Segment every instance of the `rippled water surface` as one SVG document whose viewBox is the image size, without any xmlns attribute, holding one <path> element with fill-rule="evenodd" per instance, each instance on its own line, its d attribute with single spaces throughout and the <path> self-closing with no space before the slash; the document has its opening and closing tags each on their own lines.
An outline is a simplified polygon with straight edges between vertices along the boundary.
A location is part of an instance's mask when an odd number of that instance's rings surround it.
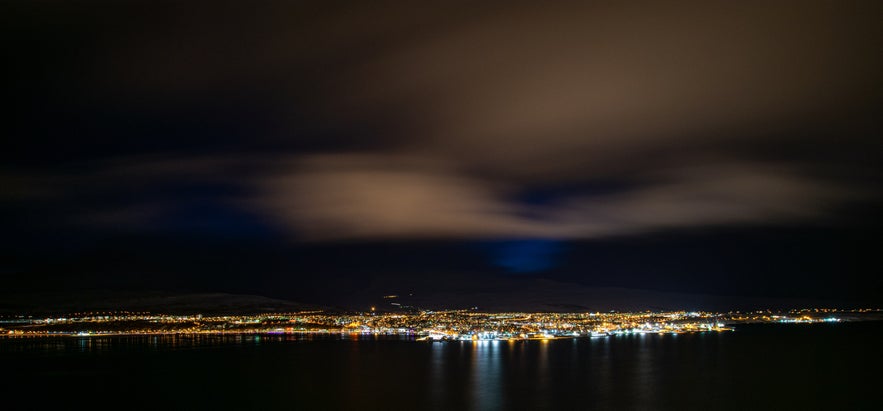
<svg viewBox="0 0 883 411">
<path fill-rule="evenodd" d="M 116 408 L 365 409 L 436 409 L 440 410 L 507 409 L 686 410 L 879 409 L 883 377 L 883 322 L 798 325 L 744 325 L 733 332 L 677 335 L 641 335 L 588 339 L 505 342 L 417 342 L 405 337 L 341 336 L 253 336 L 77 337 L 0 339 L 0 362 L 9 381 L 2 384 L 3 401 L 22 401 L 23 408 L 76 407 Z"/>
</svg>

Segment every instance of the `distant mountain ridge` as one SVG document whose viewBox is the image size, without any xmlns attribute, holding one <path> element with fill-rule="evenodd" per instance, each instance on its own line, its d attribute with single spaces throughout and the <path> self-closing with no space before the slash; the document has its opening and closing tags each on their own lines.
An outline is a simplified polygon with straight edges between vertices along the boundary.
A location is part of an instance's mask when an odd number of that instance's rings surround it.
<svg viewBox="0 0 883 411">
<path fill-rule="evenodd" d="M 285 312 L 320 309 L 325 307 L 260 296 L 220 293 L 196 293 L 138 292 L 88 291 L 84 292 L 10 295 L 0 296 L 0 313 L 8 315 L 21 314 L 67 313 L 87 311 L 145 311 L 157 313 L 182 314 L 235 314 L 273 312 Z"/>
<path fill-rule="evenodd" d="M 369 311 L 372 307 L 379 312 L 403 312 L 419 310 L 472 309 L 488 312 L 522 311 L 527 312 L 668 311 L 670 310 L 716 311 L 818 307 L 852 308 L 842 302 L 823 300 L 709 295 L 611 287 L 590 287 L 580 284 L 541 279 L 482 278 L 470 282 L 446 279 L 427 283 L 418 279 L 410 281 L 406 278 L 381 278 L 362 288 L 326 296 L 315 296 L 314 300 L 328 299 L 323 303 L 303 303 L 265 296 L 222 293 L 183 293 L 152 291 L 79 291 L 0 295 L 0 315 L 37 314 L 57 314 L 90 311 L 147 311 L 156 313 L 221 315 L 318 310 L 337 312 L 344 311 Z"/>
<path fill-rule="evenodd" d="M 607 287 L 586 287 L 561 283 L 540 284 L 529 290 L 517 290 L 454 292 L 443 291 L 401 296 L 394 299 L 378 299 L 371 302 L 380 310 L 395 310 L 402 306 L 429 309 L 460 309 L 473 308 L 479 311 L 501 312 L 512 311 L 547 312 L 642 311 L 646 310 L 659 311 L 681 310 L 700 311 L 719 311 L 776 308 L 795 308 L 829 306 L 839 306 L 838 302 L 797 299 L 784 299 L 753 297 L 723 296 L 666 292 L 661 291 Z"/>
<path fill-rule="evenodd" d="M 695 310 L 722 311 L 767 308 L 791 308 L 845 306 L 840 301 L 787 298 L 729 296 L 615 287 L 595 287 L 582 284 L 541 278 L 473 276 L 438 276 L 430 279 L 414 277 L 392 277 L 378 278 L 365 288 L 351 291 L 344 297 L 334 301 L 337 305 L 355 309 L 366 310 L 373 306 L 379 311 L 398 311 L 408 307 L 415 309 L 467 309 L 474 308 L 480 311 L 498 312 L 509 311 L 560 312 Z"/>
</svg>

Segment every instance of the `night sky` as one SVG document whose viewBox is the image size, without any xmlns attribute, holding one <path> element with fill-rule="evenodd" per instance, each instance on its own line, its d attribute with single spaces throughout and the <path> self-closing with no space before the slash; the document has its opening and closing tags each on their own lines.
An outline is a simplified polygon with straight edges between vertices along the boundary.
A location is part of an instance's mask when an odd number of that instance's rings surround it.
<svg viewBox="0 0 883 411">
<path fill-rule="evenodd" d="M 883 146 L 881 118 L 883 103 L 883 2 L 655 2 L 639 5 L 599 2 L 581 6 L 535 2 L 438 2 L 443 5 L 381 1 L 6 1 L 0 6 L 5 102 L 0 129 L 0 287 L 12 293 L 93 289 L 249 293 L 313 303 L 333 302 L 383 281 L 462 289 L 503 279 L 529 287 L 537 279 L 595 287 L 619 287 L 719 295 L 833 299 L 854 303 L 883 303 Z"/>
</svg>

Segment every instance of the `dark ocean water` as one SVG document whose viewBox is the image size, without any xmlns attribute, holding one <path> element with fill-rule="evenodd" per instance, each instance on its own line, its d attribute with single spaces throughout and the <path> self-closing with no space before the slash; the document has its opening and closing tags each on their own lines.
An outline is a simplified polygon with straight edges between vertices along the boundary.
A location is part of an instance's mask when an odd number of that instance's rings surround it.
<svg viewBox="0 0 883 411">
<path fill-rule="evenodd" d="M 399 337 L 207 336 L 0 339 L 0 362 L 4 374 L 0 402 L 4 409 L 54 408 L 283 409 L 391 410 L 396 409 L 481 410 L 485 409 L 706 410 L 883 410 L 883 321 L 833 324 L 743 325 L 733 332 L 679 335 L 640 335 L 590 339 L 506 342 L 418 342 Z"/>
</svg>

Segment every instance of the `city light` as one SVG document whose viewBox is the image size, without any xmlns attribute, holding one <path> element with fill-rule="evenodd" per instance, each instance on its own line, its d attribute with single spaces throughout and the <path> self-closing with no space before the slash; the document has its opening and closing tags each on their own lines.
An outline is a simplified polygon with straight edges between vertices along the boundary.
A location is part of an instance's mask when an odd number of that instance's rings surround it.
<svg viewBox="0 0 883 411">
<path fill-rule="evenodd" d="M 834 323 L 880 317 L 881 309 L 857 309 L 845 310 L 818 308 L 781 311 L 761 310 L 746 312 L 698 312 L 694 311 L 582 313 L 527 313 L 521 312 L 487 313 L 470 310 L 432 310 L 413 312 L 378 312 L 375 306 L 368 312 L 336 313 L 315 310 L 286 313 L 208 316 L 199 314 L 179 315 L 133 312 L 68 313 L 54 317 L 36 318 L 21 316 L 0 319 L 0 336 L 14 337 L 29 336 L 71 336 L 84 337 L 108 335 L 253 334 L 301 334 L 396 335 L 409 336 L 421 341 L 480 341 L 582 338 L 599 339 L 631 335 L 700 333 L 733 331 L 739 324 L 758 323 Z"/>
</svg>

